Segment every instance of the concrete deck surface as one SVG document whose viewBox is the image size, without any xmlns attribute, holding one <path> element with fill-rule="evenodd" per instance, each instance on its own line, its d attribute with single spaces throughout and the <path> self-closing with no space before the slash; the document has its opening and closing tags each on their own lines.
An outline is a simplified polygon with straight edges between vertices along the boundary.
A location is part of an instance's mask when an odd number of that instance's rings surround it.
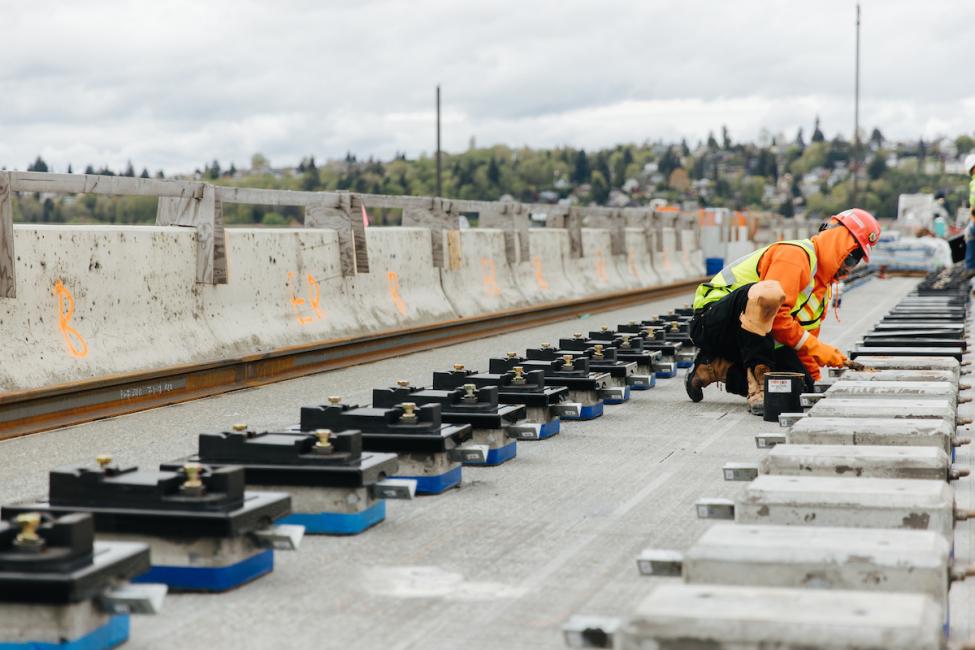
<svg viewBox="0 0 975 650">
<path fill-rule="evenodd" d="M 464 468 L 464 486 L 443 495 L 389 504 L 387 521 L 363 535 L 349 538 L 306 537 L 298 553 L 278 553 L 275 573 L 226 595 L 170 595 L 162 616 L 134 618 L 129 648 L 424 648 L 560 648 L 560 625 L 573 614 L 626 615 L 652 587 L 653 579 L 639 577 L 634 559 L 645 546 L 686 549 L 710 523 L 695 519 L 693 504 L 700 496 L 732 497 L 742 484 L 723 482 L 720 467 L 727 461 L 756 461 L 764 453 L 754 447 L 753 434 L 779 428 L 745 412 L 743 399 L 709 387 L 701 404 L 688 402 L 680 378 L 659 381 L 656 390 L 637 392 L 628 404 L 606 408 L 606 415 L 594 421 L 565 423 L 561 434 L 547 441 L 519 443 L 518 458 L 498 468 Z M 299 407 L 335 393 L 365 403 L 371 389 L 401 378 L 429 386 L 433 369 L 447 369 L 456 361 L 486 371 L 487 358 L 570 334 L 661 312 L 689 301 L 682 297 L 264 387 L 0 443 L 0 503 L 45 493 L 47 469 L 57 465 L 93 460 L 97 453 L 111 453 L 121 462 L 149 466 L 193 452 L 197 433 L 243 421 L 256 428 L 296 423 Z M 848 348 L 917 282 L 911 279 L 871 280 L 848 293 L 838 323 L 831 314 L 823 338 Z M 959 584 L 951 597 L 955 639 L 970 635 L 975 590 Z M 960 561 L 973 562 L 975 543 L 969 524 L 960 524 L 955 547 Z M 957 483 L 960 505 L 973 504 L 972 480 Z M 966 447 L 957 462 L 972 467 L 972 453 Z"/>
</svg>

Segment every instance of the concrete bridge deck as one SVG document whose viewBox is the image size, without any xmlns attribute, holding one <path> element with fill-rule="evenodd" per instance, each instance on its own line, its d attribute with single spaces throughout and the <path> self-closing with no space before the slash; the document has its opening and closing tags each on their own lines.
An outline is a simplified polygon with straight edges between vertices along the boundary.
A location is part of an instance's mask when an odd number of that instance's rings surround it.
<svg viewBox="0 0 975 650">
<path fill-rule="evenodd" d="M 689 403 L 679 379 L 659 380 L 656 390 L 635 394 L 630 403 L 610 408 L 596 421 L 564 423 L 562 434 L 546 441 L 519 444 L 518 459 L 497 468 L 464 468 L 464 486 L 441 496 L 391 503 L 387 521 L 363 535 L 349 538 L 306 537 L 298 553 L 279 553 L 275 573 L 228 594 L 169 596 L 162 616 L 134 619 L 129 648 L 205 647 L 210 648 L 563 648 L 559 626 L 573 614 L 625 615 L 651 588 L 653 580 L 638 575 L 634 558 L 646 546 L 686 549 L 711 523 L 694 518 L 693 501 L 704 496 L 731 497 L 743 484 L 723 482 L 720 467 L 727 461 L 757 461 L 763 453 L 754 447 L 753 434 L 779 428 L 744 412 L 743 399 L 709 388 L 702 404 Z M 121 462 L 151 466 L 189 453 L 199 432 L 243 421 L 257 428 L 293 424 L 302 405 L 321 401 L 327 394 L 341 394 L 351 401 L 367 401 L 371 389 L 401 378 L 429 385 L 431 372 L 457 362 L 484 369 L 488 358 L 576 331 L 646 316 L 687 302 L 678 298 L 422 353 L 0 443 L 0 503 L 45 493 L 47 470 L 57 465 L 92 460 L 97 453 L 111 453 Z M 839 325 L 831 315 L 823 338 L 848 348 L 916 283 L 911 279 L 872 280 L 847 294 Z M 953 637 L 962 640 L 970 635 L 975 589 L 960 583 L 952 593 Z M 963 563 L 975 560 L 975 537 L 963 522 L 956 533 L 956 554 Z M 971 477 L 955 483 L 960 506 L 975 506 Z M 971 448 L 961 448 L 957 464 L 972 468 Z M 961 415 L 971 415 L 971 404 L 961 406 Z"/>
</svg>

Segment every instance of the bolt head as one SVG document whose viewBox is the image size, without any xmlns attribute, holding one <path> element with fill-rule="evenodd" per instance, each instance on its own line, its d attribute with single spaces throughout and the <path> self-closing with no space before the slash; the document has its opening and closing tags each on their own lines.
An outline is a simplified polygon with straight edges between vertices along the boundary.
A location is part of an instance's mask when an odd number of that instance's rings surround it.
<svg viewBox="0 0 975 650">
<path fill-rule="evenodd" d="M 232 430 L 236 432 L 244 432 L 247 430 L 247 426 L 249 426 L 245 423 L 236 423 L 232 425 Z"/>
<path fill-rule="evenodd" d="M 605 325 L 604 325 L 600 327 L 600 328 L 602 332 L 606 332 L 609 331 L 609 327 Z"/>
<path fill-rule="evenodd" d="M 341 404 L 342 400 L 342 396 L 328 396 L 327 400 L 328 400 L 329 404 L 333 405 L 337 405 Z"/>
<path fill-rule="evenodd" d="M 102 468 L 104 468 L 110 465 L 113 459 L 111 455 L 104 454 L 96 456 L 96 461 L 98 465 Z"/>
<path fill-rule="evenodd" d="M 408 380 L 400 379 L 395 382 L 398 387 L 405 388 L 409 387 L 410 383 Z"/>
<path fill-rule="evenodd" d="M 457 363 L 453 364 L 453 369 L 456 371 L 462 371 L 465 369 L 465 365 L 461 363 Z"/>
</svg>

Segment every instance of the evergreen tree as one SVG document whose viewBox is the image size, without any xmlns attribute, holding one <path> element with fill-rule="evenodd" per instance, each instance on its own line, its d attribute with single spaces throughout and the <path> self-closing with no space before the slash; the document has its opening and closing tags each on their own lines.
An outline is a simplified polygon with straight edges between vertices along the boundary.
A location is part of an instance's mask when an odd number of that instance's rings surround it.
<svg viewBox="0 0 975 650">
<path fill-rule="evenodd" d="M 875 127 L 872 131 L 869 140 L 870 143 L 873 148 L 879 148 L 883 146 L 884 142 L 884 138 L 881 133 L 879 129 Z"/>
<path fill-rule="evenodd" d="M 69 162 L 67 169 L 67 173 L 69 174 L 73 174 L 73 169 L 71 164 Z"/>
<path fill-rule="evenodd" d="M 591 195 L 594 203 L 598 205 L 605 205 L 609 197 L 609 184 L 602 172 L 596 170 L 591 173 Z"/>
<path fill-rule="evenodd" d="M 91 164 L 89 164 L 85 167 L 84 174 L 91 175 L 95 174 L 95 170 Z"/>
<path fill-rule="evenodd" d="M 492 155 L 488 166 L 487 177 L 490 184 L 496 187 L 500 184 L 500 170 L 496 158 Z"/>
<path fill-rule="evenodd" d="M 571 180 L 574 184 L 579 185 L 589 182 L 591 174 L 589 162 L 585 150 L 580 149 L 576 154 Z"/>
<path fill-rule="evenodd" d="M 710 151 L 715 152 L 720 148 L 717 141 L 715 138 L 713 131 L 709 131 L 707 142 L 707 147 Z"/>
<path fill-rule="evenodd" d="M 800 149 L 805 149 L 806 144 L 804 138 L 804 134 L 801 126 L 798 130 L 796 138 L 795 143 Z"/>
<path fill-rule="evenodd" d="M 129 160 L 125 169 L 122 175 L 128 177 L 135 177 L 135 171 L 131 160 Z"/>
<path fill-rule="evenodd" d="M 722 148 L 727 151 L 731 149 L 732 143 L 729 132 L 727 126 L 723 125 L 722 128 Z"/>
<path fill-rule="evenodd" d="M 682 138 L 681 143 L 681 148 L 682 156 L 686 157 L 690 155 L 690 150 L 686 138 Z"/>
<path fill-rule="evenodd" d="M 27 166 L 27 171 L 40 172 L 48 172 L 49 170 L 48 166 L 39 154 L 35 161 Z"/>
<path fill-rule="evenodd" d="M 812 142 L 816 143 L 820 143 L 825 141 L 825 137 L 820 127 L 820 119 L 818 115 L 815 117 L 814 130 L 812 137 Z"/>
<path fill-rule="evenodd" d="M 146 179 L 150 178 L 150 175 L 148 169 L 144 167 L 140 175 L 140 178 Z"/>
</svg>

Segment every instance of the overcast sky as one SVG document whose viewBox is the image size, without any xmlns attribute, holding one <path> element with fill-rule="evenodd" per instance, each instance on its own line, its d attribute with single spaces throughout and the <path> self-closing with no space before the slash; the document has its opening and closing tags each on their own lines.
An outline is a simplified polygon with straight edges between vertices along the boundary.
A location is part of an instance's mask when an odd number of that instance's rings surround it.
<svg viewBox="0 0 975 650">
<path fill-rule="evenodd" d="M 466 2 L 454 0 L 327 0 L 63 1 L 4 2 L 4 29 L 0 44 L 0 166 L 22 170 L 39 153 L 60 172 L 71 162 L 76 170 L 88 163 L 187 172 L 213 159 L 246 167 L 253 152 L 263 152 L 274 165 L 288 165 L 311 153 L 320 159 L 343 157 L 346 151 L 386 158 L 401 150 L 413 157 L 434 148 L 434 87 L 443 85 L 445 150 L 463 151 L 473 135 L 478 145 L 605 147 L 618 143 L 687 137 L 692 144 L 726 123 L 734 139 L 754 139 L 763 128 L 793 136 L 800 125 L 808 135 L 817 113 L 828 136 L 853 133 L 854 0 L 776 1 L 761 0 L 669 1 L 497 0 Z M 861 124 L 901 139 L 970 133 L 975 129 L 975 2 L 968 0 L 863 0 Z"/>
</svg>

